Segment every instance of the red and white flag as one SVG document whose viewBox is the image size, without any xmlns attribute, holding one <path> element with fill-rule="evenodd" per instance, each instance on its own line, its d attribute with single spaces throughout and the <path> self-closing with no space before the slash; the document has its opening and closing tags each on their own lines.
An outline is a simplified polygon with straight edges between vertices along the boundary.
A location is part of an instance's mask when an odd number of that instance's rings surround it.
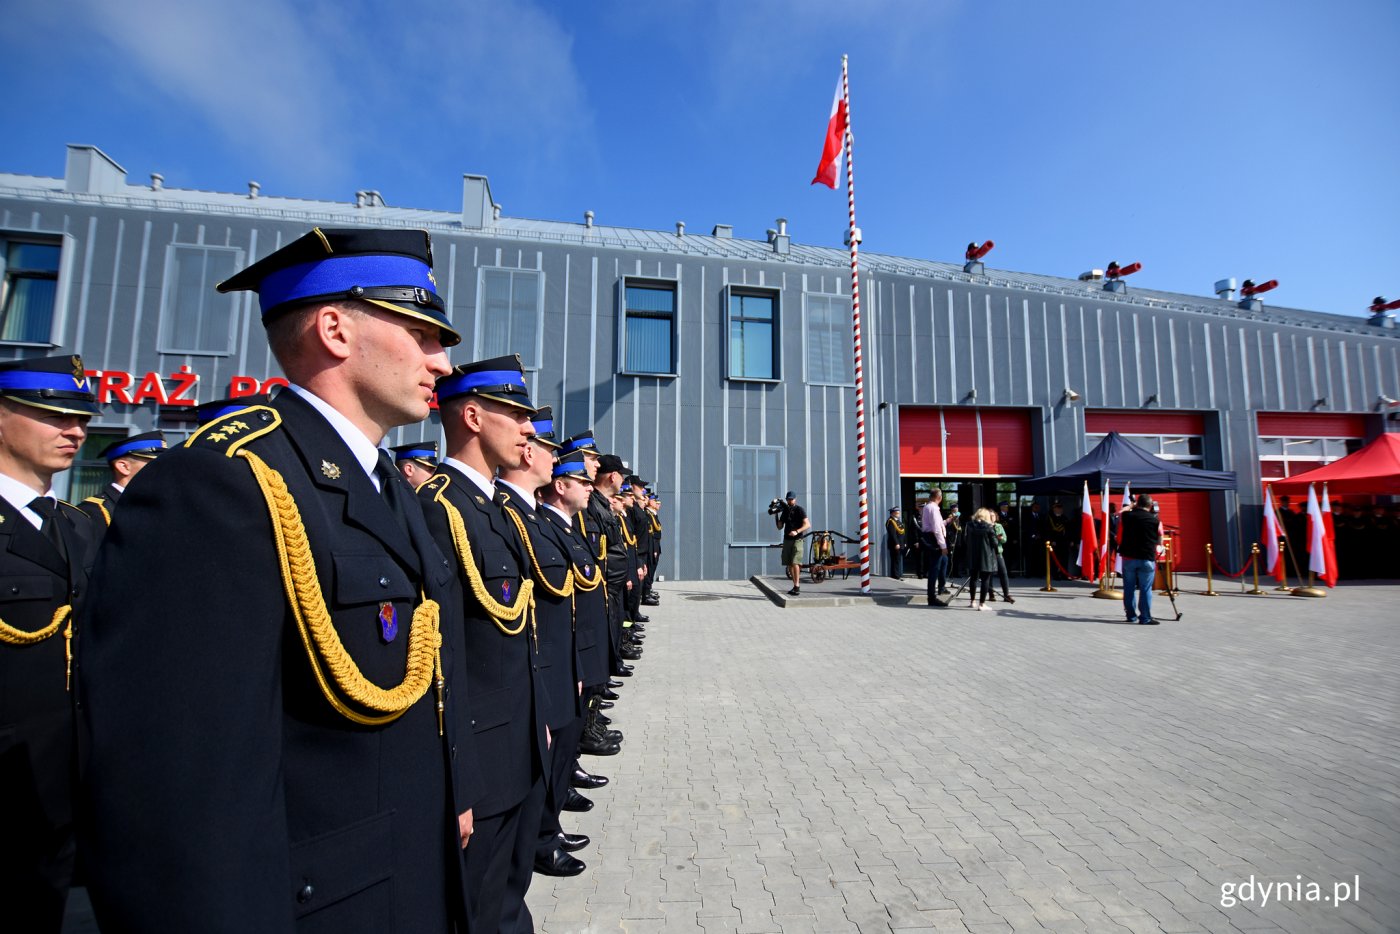
<svg viewBox="0 0 1400 934">
<path fill-rule="evenodd" d="M 1110 524 L 1109 505 L 1110 499 L 1109 484 L 1105 483 L 1100 496 L 1101 529 L 1099 551 L 1099 566 L 1101 575 L 1106 571 L 1110 550 Z"/>
<path fill-rule="evenodd" d="M 1334 518 L 1332 513 L 1327 485 L 1324 482 L 1321 504 L 1321 508 L 1325 533 L 1325 548 L 1328 559 L 1329 577 L 1324 579 L 1329 587 L 1335 587 L 1339 576 L 1339 567 L 1336 559 Z"/>
<path fill-rule="evenodd" d="M 1310 484 L 1308 488 L 1307 506 L 1309 549 L 1309 570 L 1316 574 L 1316 579 L 1325 583 L 1330 587 L 1335 586 L 1336 575 L 1335 568 L 1335 554 L 1326 532 L 1327 521 L 1319 504 L 1314 485 Z"/>
<path fill-rule="evenodd" d="M 1281 533 L 1272 495 L 1271 487 L 1266 485 L 1265 514 L 1262 535 L 1265 545 L 1265 571 L 1267 575 L 1272 576 L 1281 583 L 1285 580 L 1285 573 L 1282 553 L 1278 544 Z"/>
<path fill-rule="evenodd" d="M 1078 561 L 1082 577 L 1087 580 L 1094 580 L 1098 577 L 1097 570 L 1098 546 L 1093 509 L 1086 480 L 1084 484 L 1081 509 L 1081 534 Z"/>
<path fill-rule="evenodd" d="M 847 122 L 848 104 L 842 93 L 842 82 L 838 80 L 834 96 L 826 132 L 822 156 L 815 177 L 810 184 L 822 184 L 834 190 L 837 186 L 837 181 Z"/>
<path fill-rule="evenodd" d="M 1130 483 L 1125 484 L 1122 502 L 1120 506 L 1120 521 L 1118 529 L 1118 533 L 1114 542 L 1115 555 L 1114 564 L 1114 571 L 1121 576 L 1122 572 L 1122 563 L 1121 554 L 1118 549 L 1121 544 L 1122 532 L 1123 527 L 1122 522 L 1122 514 L 1128 510 L 1131 506 L 1131 502 Z"/>
</svg>

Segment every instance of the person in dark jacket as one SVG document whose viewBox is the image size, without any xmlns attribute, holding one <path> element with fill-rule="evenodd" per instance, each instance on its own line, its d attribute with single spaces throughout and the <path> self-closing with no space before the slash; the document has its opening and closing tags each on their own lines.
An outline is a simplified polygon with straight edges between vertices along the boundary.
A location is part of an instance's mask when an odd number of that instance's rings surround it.
<svg viewBox="0 0 1400 934">
<path fill-rule="evenodd" d="M 969 573 L 972 580 L 969 605 L 983 611 L 991 589 L 991 578 L 997 567 L 997 543 L 993 515 L 989 509 L 977 509 L 964 531 L 966 553 Z M 980 585 L 980 600 L 976 597 Z"/>
<path fill-rule="evenodd" d="M 53 497 L 52 478 L 71 465 L 86 437 L 88 420 L 100 412 L 79 356 L 56 356 L 0 363 L 0 575 L 6 583 L 0 591 L 0 781 L 0 891 L 8 931 L 59 932 L 74 865 L 74 699 L 71 680 L 75 610 L 88 593 L 84 556 L 100 533 L 80 510 Z"/>
<path fill-rule="evenodd" d="M 77 507 L 87 514 L 97 528 L 104 531 L 110 522 L 119 497 L 138 472 L 166 448 L 163 436 L 159 430 L 135 435 L 109 445 L 98 456 L 107 460 L 111 474 L 111 482 L 96 494 L 85 499 Z"/>
<path fill-rule="evenodd" d="M 1153 510 L 1154 504 L 1150 495 L 1145 493 L 1137 496 L 1133 508 L 1121 514 L 1122 539 L 1119 548 L 1123 570 L 1124 607 L 1127 623 L 1135 620 L 1143 625 L 1156 625 L 1157 621 L 1152 617 L 1151 602 L 1157 555 L 1161 546 L 1162 534 L 1160 522 Z"/>
<path fill-rule="evenodd" d="M 272 352 L 291 383 L 269 400 L 218 417 L 141 472 L 123 495 L 93 569 L 75 674 L 86 732 L 86 818 L 80 825 L 84 869 L 98 925 L 104 931 L 450 933 L 462 919 L 461 849 L 471 834 L 476 757 L 471 735 L 458 735 L 453 701 L 459 694 L 461 596 L 445 553 L 434 543 L 412 493 L 377 444 L 392 428 L 428 417 L 434 376 L 450 372 L 445 347 L 458 342 L 432 284 L 429 236 L 420 230 L 316 229 L 219 285 L 220 291 L 257 290 Z"/>
<path fill-rule="evenodd" d="M 904 555 L 907 549 L 906 536 L 906 529 L 901 518 L 900 507 L 891 507 L 885 530 L 885 543 L 889 564 L 889 576 L 896 580 L 903 580 Z"/>
</svg>

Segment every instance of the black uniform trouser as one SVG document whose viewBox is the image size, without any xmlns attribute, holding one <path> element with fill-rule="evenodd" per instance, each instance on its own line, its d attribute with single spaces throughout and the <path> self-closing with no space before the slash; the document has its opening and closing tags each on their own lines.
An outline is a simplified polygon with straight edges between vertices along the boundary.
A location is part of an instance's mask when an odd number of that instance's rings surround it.
<svg viewBox="0 0 1400 934">
<path fill-rule="evenodd" d="M 525 900 L 533 875 L 536 839 L 546 799 L 546 779 L 542 775 L 535 783 L 521 805 L 513 839 L 507 877 L 503 895 L 498 931 L 516 934 L 534 934 L 533 920 Z"/>
<path fill-rule="evenodd" d="M 545 858 L 551 855 L 558 846 L 558 835 L 562 832 L 561 815 L 564 804 L 572 787 L 572 774 L 577 762 L 577 748 L 583 732 L 585 722 L 583 717 L 577 717 L 568 724 L 553 732 L 551 783 L 540 821 L 535 853 L 538 858 Z"/>
<path fill-rule="evenodd" d="M 472 932 L 495 932 L 501 929 L 516 840 L 525 800 L 497 814 L 475 818 L 469 843 L 464 852 L 466 881 L 470 916 L 469 927 Z"/>
<path fill-rule="evenodd" d="M 74 870 L 76 850 L 73 825 L 69 819 L 56 820 L 50 813 L 55 805 L 44 800 L 55 792 L 43 784 L 58 780 L 58 776 L 43 772 L 42 762 L 58 762 L 71 769 L 71 759 L 64 759 L 73 742 L 71 716 L 62 713 L 43 718 L 42 725 L 21 725 L 8 734 L 0 727 L 0 825 L 0 905 L 8 921 L 0 927 L 15 924 L 15 930 L 58 933 L 61 929 L 65 905 Z"/>
<path fill-rule="evenodd" d="M 903 576 L 903 550 L 897 547 L 892 548 L 887 548 L 887 553 L 889 557 L 889 573 L 892 578 L 899 578 Z"/>
<path fill-rule="evenodd" d="M 624 618 L 627 620 L 635 620 L 640 613 L 641 597 L 642 586 L 641 582 L 633 579 L 631 589 L 625 591 L 625 604 L 626 614 Z"/>
<path fill-rule="evenodd" d="M 609 674 L 617 672 L 622 660 L 620 656 L 621 640 L 623 629 L 622 624 L 624 616 L 624 595 L 625 582 L 620 582 L 607 581 L 607 612 L 609 636 Z"/>
</svg>

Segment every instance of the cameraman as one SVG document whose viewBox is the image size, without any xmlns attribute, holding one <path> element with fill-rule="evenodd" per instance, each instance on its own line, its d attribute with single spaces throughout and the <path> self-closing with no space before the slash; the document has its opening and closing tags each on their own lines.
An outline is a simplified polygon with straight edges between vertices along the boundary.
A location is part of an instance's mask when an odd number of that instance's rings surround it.
<svg viewBox="0 0 1400 934">
<path fill-rule="evenodd" d="M 795 491 L 788 491 L 785 498 L 787 506 L 777 516 L 777 520 L 783 529 L 783 538 L 781 560 L 793 585 L 787 595 L 795 596 L 800 594 L 800 567 L 802 563 L 804 550 L 804 535 L 810 528 L 810 521 L 804 509 L 798 504 Z"/>
</svg>

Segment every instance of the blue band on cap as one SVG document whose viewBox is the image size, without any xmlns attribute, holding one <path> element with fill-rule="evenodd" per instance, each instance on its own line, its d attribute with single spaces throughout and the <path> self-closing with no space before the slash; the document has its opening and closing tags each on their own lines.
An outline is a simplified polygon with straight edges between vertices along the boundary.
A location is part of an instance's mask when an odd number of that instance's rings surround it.
<svg viewBox="0 0 1400 934">
<path fill-rule="evenodd" d="M 576 475 L 586 475 L 586 465 L 578 462 L 563 462 L 555 465 L 552 476 L 556 478 L 560 477 Z"/>
<path fill-rule="evenodd" d="M 106 458 L 109 462 L 132 453 L 145 450 L 163 450 L 166 446 L 162 439 L 138 439 L 118 445 L 106 454 Z"/>
<path fill-rule="evenodd" d="M 595 440 L 591 435 L 573 439 L 564 446 L 564 450 L 567 452 L 589 448 L 596 448 L 596 444 Z"/>
<path fill-rule="evenodd" d="M 429 277 L 430 267 L 417 259 L 396 255 L 355 255 L 338 257 L 332 256 L 314 262 L 299 264 L 266 275 L 258 289 L 260 305 L 264 315 L 271 309 L 297 299 L 342 293 L 356 286 L 365 288 L 386 287 L 418 287 L 436 295 L 435 285 Z"/>
<path fill-rule="evenodd" d="M 439 398 L 449 398 L 465 394 L 482 387 L 508 386 L 514 389 L 518 388 L 522 394 L 527 394 L 523 373 L 515 370 L 483 371 L 450 376 L 439 384 L 437 391 Z"/>
<path fill-rule="evenodd" d="M 552 437 L 554 430 L 553 419 L 545 419 L 531 422 L 537 434 L 543 436 L 548 436 Z"/>
<path fill-rule="evenodd" d="M 415 448 L 397 451 L 396 460 L 406 460 L 419 458 L 436 459 L 437 453 L 435 449 L 428 447 Z"/>
<path fill-rule="evenodd" d="M 51 372 L 23 371 L 9 371 L 0 373 L 0 390 L 29 391 L 39 391 L 48 390 L 70 392 L 92 393 L 86 375 L 80 382 L 70 374 Z"/>
</svg>

